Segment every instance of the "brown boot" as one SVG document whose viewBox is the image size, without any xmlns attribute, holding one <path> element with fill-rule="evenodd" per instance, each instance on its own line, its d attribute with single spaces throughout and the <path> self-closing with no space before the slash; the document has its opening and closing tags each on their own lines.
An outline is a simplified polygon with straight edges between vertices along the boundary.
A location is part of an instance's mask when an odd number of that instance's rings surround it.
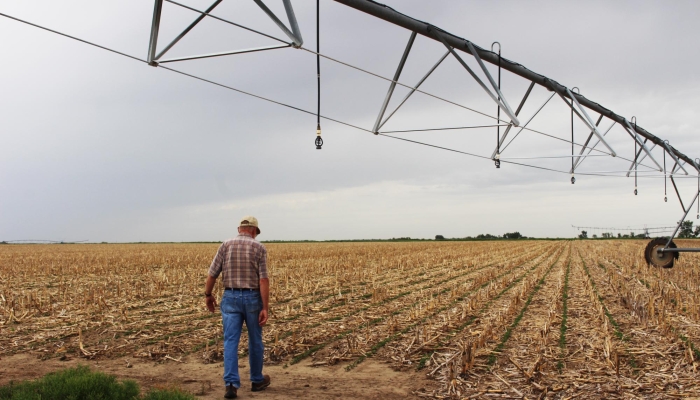
<svg viewBox="0 0 700 400">
<path fill-rule="evenodd" d="M 261 391 L 268 387 L 271 383 L 271 379 L 269 375 L 264 375 L 264 380 L 261 382 L 257 383 L 253 382 L 252 385 L 251 391 L 255 392 L 257 391 Z"/>
<path fill-rule="evenodd" d="M 231 385 L 227 385 L 226 388 L 226 392 L 224 396 L 227 399 L 233 399 L 237 398 L 237 389 L 235 386 Z"/>
</svg>

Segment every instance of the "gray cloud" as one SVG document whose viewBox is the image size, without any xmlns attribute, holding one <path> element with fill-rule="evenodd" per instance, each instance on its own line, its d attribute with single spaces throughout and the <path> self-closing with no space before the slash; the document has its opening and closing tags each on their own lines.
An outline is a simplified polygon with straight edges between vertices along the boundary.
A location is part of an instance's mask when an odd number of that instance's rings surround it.
<svg viewBox="0 0 700 400">
<path fill-rule="evenodd" d="M 680 207 L 662 202 L 663 180 L 642 179 L 640 196 L 633 197 L 631 179 L 581 177 L 572 187 L 566 175 L 507 165 L 497 171 L 490 162 L 373 135 L 323 120 L 324 150 L 314 151 L 315 117 L 252 98 L 112 54 L 2 18 L 0 29 L 5 54 L 0 76 L 2 123 L 0 130 L 0 240 L 39 238 L 70 240 L 204 240 L 225 238 L 238 214 L 257 213 L 268 225 L 265 237 L 277 239 L 459 235 L 518 230 L 529 235 L 573 235 L 569 225 L 583 221 L 620 225 L 667 224 L 678 219 Z M 485 47 L 497 39 L 503 46 L 503 55 L 568 86 L 579 86 L 583 94 L 624 115 L 636 115 L 640 124 L 691 156 L 698 155 L 699 144 L 693 126 L 700 90 L 697 20 L 700 10 L 696 2 L 401 2 L 387 2 L 398 10 L 441 27 Z M 68 2 L 2 0 L 0 11 L 145 58 L 152 8 L 152 1 Z M 302 50 L 281 50 L 172 64 L 175 68 L 312 111 L 315 107 L 315 56 Z M 322 5 L 322 52 L 385 76 L 391 76 L 409 35 L 406 31 L 327 0 Z M 370 129 L 389 83 L 324 59 L 322 113 Z M 418 94 L 386 126 L 386 130 L 485 124 L 493 120 Z M 272 44 L 217 21 L 205 21 L 171 51 L 171 57 Z M 455 60 L 448 59 L 425 84 L 425 90 L 494 115 L 495 106 Z M 490 156 L 496 133 L 491 130 L 413 133 L 405 137 Z M 419 37 L 400 81 L 412 85 L 445 51 L 433 41 Z M 509 150 L 509 157 L 569 154 L 570 146 L 524 131 Z M 216 13 L 284 38 L 252 2 L 224 2 Z M 531 126 L 567 138 L 569 120 L 565 105 L 556 97 Z M 315 46 L 314 2 L 294 2 L 307 48 Z M 195 15 L 166 4 L 161 46 Z M 514 107 L 528 83 L 504 74 L 504 93 Z M 630 163 L 591 157 L 583 170 L 626 169 Z M 629 159 L 634 148 L 622 131 L 611 133 L 611 144 Z M 538 87 L 522 112 L 529 116 L 549 93 Z M 567 170 L 568 159 L 554 159 L 538 164 Z M 577 140 L 584 140 L 585 126 L 576 121 Z M 683 189 L 689 194 L 696 182 L 686 180 Z M 193 0 L 187 3 L 203 10 L 207 3 Z M 408 89 L 397 88 L 393 105 Z M 282 16 L 281 4 L 270 2 L 271 7 Z M 315 226 L 313 230 L 298 229 L 299 224 Z"/>
</svg>

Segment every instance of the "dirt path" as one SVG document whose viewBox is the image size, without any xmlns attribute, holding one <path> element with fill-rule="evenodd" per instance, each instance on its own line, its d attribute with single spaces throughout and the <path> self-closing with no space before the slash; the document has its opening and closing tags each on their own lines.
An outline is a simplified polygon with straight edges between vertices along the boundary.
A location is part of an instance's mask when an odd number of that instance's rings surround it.
<svg viewBox="0 0 700 400">
<path fill-rule="evenodd" d="M 256 398 L 273 400 L 295 398 L 322 399 L 402 399 L 416 397 L 411 393 L 426 386 L 429 382 L 422 373 L 406 371 L 396 372 L 387 365 L 373 360 L 368 360 L 348 373 L 344 369 L 344 365 L 340 364 L 330 367 L 311 367 L 309 362 L 305 362 L 285 368 L 281 365 L 265 366 L 264 373 L 271 375 L 272 384 L 266 391 L 258 393 L 250 392 L 250 384 L 247 380 L 248 368 L 247 361 L 241 361 L 242 387 L 239 391 L 239 399 Z M 65 361 L 54 359 L 42 361 L 33 353 L 24 353 L 0 358 L 0 386 L 14 380 L 34 379 L 56 370 L 79 365 L 87 365 L 92 369 L 115 375 L 120 379 L 131 379 L 137 381 L 143 389 L 177 387 L 194 394 L 201 399 L 222 399 L 224 391 L 222 380 L 223 364 L 202 364 L 198 359 L 184 358 L 182 363 L 167 360 L 163 363 L 147 362 L 131 357 L 94 361 L 76 358 Z"/>
</svg>

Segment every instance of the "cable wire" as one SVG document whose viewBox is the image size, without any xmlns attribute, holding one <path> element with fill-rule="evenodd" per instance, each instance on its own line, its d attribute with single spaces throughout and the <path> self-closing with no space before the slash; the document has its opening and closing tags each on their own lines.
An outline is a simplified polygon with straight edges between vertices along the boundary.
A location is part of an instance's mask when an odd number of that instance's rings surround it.
<svg viewBox="0 0 700 400">
<path fill-rule="evenodd" d="M 92 42 L 51 29 L 17 18 L 0 12 L 0 16 L 1 16 L 23 23 L 43 30 L 63 36 L 98 48 L 114 53 L 130 58 L 134 60 L 146 63 L 146 60 L 141 59 L 137 57 L 109 48 L 97 44 Z"/>
</svg>

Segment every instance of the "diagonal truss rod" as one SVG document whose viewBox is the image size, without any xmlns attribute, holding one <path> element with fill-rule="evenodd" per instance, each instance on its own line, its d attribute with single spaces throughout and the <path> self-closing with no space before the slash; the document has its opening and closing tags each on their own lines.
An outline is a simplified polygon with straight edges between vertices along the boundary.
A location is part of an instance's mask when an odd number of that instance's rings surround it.
<svg viewBox="0 0 700 400">
<path fill-rule="evenodd" d="M 580 151 L 578 155 L 574 161 L 573 165 L 570 171 L 573 174 L 575 171 L 575 169 L 582 157 L 586 157 L 588 156 L 583 156 L 583 153 L 586 149 L 588 145 L 594 134 L 594 131 L 591 131 Z M 598 127 L 603 118 L 603 115 L 600 115 L 598 119 L 595 124 L 596 127 Z M 591 150 L 592 152 L 592 147 Z"/>
<path fill-rule="evenodd" d="M 390 7 L 372 0 L 334 0 L 339 3 L 366 13 L 434 40 L 447 43 L 453 50 L 458 50 L 468 54 L 477 53 L 480 59 L 493 65 L 499 65 L 499 58 L 498 54 L 474 45 L 470 46 L 467 40 L 450 33 L 427 23 L 408 16 L 397 11 Z M 547 77 L 531 70 L 516 62 L 501 57 L 501 68 L 546 88 L 551 91 L 566 93 L 566 87 Z M 596 113 L 601 114 L 615 122 L 624 125 L 624 117 L 579 94 L 573 94 L 565 93 L 566 97 L 575 98 L 580 105 Z M 638 134 L 655 144 L 663 146 L 661 139 L 636 124 L 633 129 Z M 690 157 L 668 146 L 678 158 L 694 166 L 700 173 L 700 166 L 694 164 Z M 439 35 L 434 34 L 439 30 Z"/>
<path fill-rule="evenodd" d="M 480 66 L 482 70 L 487 77 L 491 84 L 494 90 L 498 95 L 496 100 L 500 108 L 504 110 L 511 119 L 512 123 L 516 126 L 520 124 L 516 116 L 513 112 L 506 99 L 503 95 L 498 84 L 495 81 L 479 56 L 478 52 L 475 51 L 473 46 L 471 42 L 466 42 L 477 62 Z M 494 97 L 493 93 L 488 92 Z"/>
<path fill-rule="evenodd" d="M 156 55 L 154 59 L 158 60 L 177 43 L 198 24 L 205 18 L 207 14 L 214 10 L 223 0 L 217 0 L 210 6 L 201 14 L 187 27 Z"/>
<path fill-rule="evenodd" d="M 635 156 L 635 158 L 631 164 L 628 171 L 625 177 L 629 177 L 635 166 L 636 165 L 640 165 L 642 161 L 646 158 L 646 154 L 645 154 L 641 156 L 643 157 L 639 158 L 643 150 L 641 147 L 637 152 Z M 656 144 L 654 144 L 649 150 L 649 151 L 653 151 L 656 146 Z M 646 143 L 648 139 L 645 139 L 644 143 Z"/>
<path fill-rule="evenodd" d="M 508 116 L 514 125 L 519 126 L 519 121 L 508 104 L 488 71 L 476 52 L 473 53 L 479 64 L 494 88 L 498 96 L 491 91 L 468 65 L 455 51 L 453 47 L 447 42 L 440 31 L 434 28 L 429 28 L 430 32 L 432 32 L 438 40 L 442 42 L 447 49 L 455 58 L 467 71 L 472 77 L 488 94 Z M 470 47 L 471 43 L 467 42 Z"/>
<path fill-rule="evenodd" d="M 217 20 L 225 23 L 248 31 L 271 39 L 282 43 L 291 44 L 283 40 L 278 38 L 245 26 L 231 21 L 217 16 L 212 14 L 180 3 L 173 0 L 155 0 L 158 1 L 165 1 L 183 8 Z"/>
<path fill-rule="evenodd" d="M 264 4 L 262 0 L 253 0 L 268 16 L 289 38 L 297 48 L 302 46 L 303 42 L 293 10 L 291 5 L 290 0 L 283 0 L 283 2 L 292 30 L 291 32 L 280 19 Z"/>
<path fill-rule="evenodd" d="M 677 156 L 672 149 L 673 148 L 664 141 L 662 145 L 672 157 L 675 160 L 676 164 L 672 170 L 672 174 L 676 171 L 676 167 L 680 168 L 681 169 L 685 172 L 685 175 L 689 175 L 687 171 L 683 166 L 681 162 Z M 695 165 L 691 160 L 690 164 Z"/>
<path fill-rule="evenodd" d="M 588 148 L 588 153 L 584 156 L 588 156 L 597 146 L 600 142 L 600 140 L 598 140 L 594 145 Z M 604 133 L 603 131 L 603 136 L 606 136 L 609 132 L 617 123 L 613 121 L 612 123 Z M 574 170 L 579 167 L 581 163 L 586 159 L 582 158 L 581 160 L 576 163 L 575 162 Z M 585 145 L 583 149 L 581 150 L 585 150 Z"/>
<path fill-rule="evenodd" d="M 649 157 L 654 163 L 657 167 L 659 172 L 663 172 L 663 169 L 659 163 L 655 159 L 651 154 L 649 149 L 646 146 L 646 140 L 643 142 L 631 124 L 625 118 L 624 122 L 626 122 L 622 125 L 625 130 L 642 148 Z"/>
<path fill-rule="evenodd" d="M 380 129 L 399 109 L 418 89 L 424 82 L 437 68 L 447 57 L 450 53 L 448 50 L 434 65 L 419 81 L 417 84 L 413 86 L 409 92 L 399 104 L 379 125 L 376 129 Z"/>
<path fill-rule="evenodd" d="M 248 53 L 257 52 L 276 49 L 287 48 L 293 46 L 290 44 L 279 45 L 265 46 L 253 48 L 230 51 L 198 55 L 167 59 L 165 60 L 156 60 L 160 64 L 182 61 L 208 58 L 240 54 Z"/>
<path fill-rule="evenodd" d="M 592 120 L 588 114 L 585 110 L 576 99 L 571 91 L 567 88 L 565 88 L 565 92 L 561 92 L 557 91 L 557 93 L 579 118 L 589 129 L 592 132 L 598 137 L 599 141 L 603 143 L 608 149 L 613 157 L 617 155 L 616 153 L 599 132 L 596 124 L 594 124 Z M 564 94 L 567 94 L 571 101 L 567 101 Z"/>
<path fill-rule="evenodd" d="M 538 114 L 549 102 L 554 96 L 556 94 L 552 93 L 547 99 L 537 110 L 524 125 L 521 126 L 520 129 L 506 145 L 501 148 L 501 153 L 505 151 L 505 150 L 519 135 Z M 492 160 L 495 156 L 495 155 L 494 153 L 491 158 Z"/>
<path fill-rule="evenodd" d="M 494 150 L 491 157 L 493 160 L 499 152 L 499 150 L 505 141 L 506 137 L 507 137 L 509 132 L 513 125 L 512 123 L 509 123 L 499 141 L 498 146 Z M 518 116 L 536 83 L 532 82 L 528 88 L 520 103 L 515 112 L 515 116 Z M 520 129 L 524 129 L 527 123 Z"/>
<path fill-rule="evenodd" d="M 660 252 L 666 251 L 674 238 L 680 229 L 688 214 L 700 195 L 700 191 L 697 192 L 689 205 L 687 209 L 684 207 L 672 176 L 671 179 L 677 194 L 682 207 L 684 211 L 684 215 L 679 221 L 673 233 L 669 238 L 664 249 L 661 249 Z M 696 251 L 698 250 L 693 250 Z"/>
<path fill-rule="evenodd" d="M 681 161 L 680 163 L 675 163 L 673 168 L 672 169 L 671 174 L 675 174 L 679 167 L 685 164 L 685 161 Z"/>
<path fill-rule="evenodd" d="M 391 98 L 397 82 L 400 76 L 414 42 L 417 34 L 414 32 L 412 32 L 403 54 L 396 71 L 385 98 L 378 115 L 376 121 L 372 130 L 375 134 L 378 134 L 378 129 L 380 128 L 382 119 Z"/>
<path fill-rule="evenodd" d="M 215 0 L 204 12 L 172 0 L 155 0 L 147 60 L 148 65 L 157 66 L 162 63 L 197 59 L 247 53 L 281 48 L 293 46 L 298 48 L 302 46 L 303 42 L 299 28 L 290 0 L 283 0 L 284 7 L 292 30 L 290 31 L 261 0 L 253 0 L 293 42 L 289 43 L 275 37 L 210 14 L 223 0 Z M 284 43 L 283 45 L 268 46 L 239 50 L 191 56 L 175 58 L 160 61 L 160 58 L 164 55 L 207 16 L 238 27 L 269 38 Z M 163 2 L 167 2 L 201 14 L 156 55 L 156 53 Z"/>
<path fill-rule="evenodd" d="M 682 198 L 676 185 L 675 180 L 673 176 L 670 176 L 670 179 L 673 185 L 674 189 L 676 193 L 682 209 L 683 209 L 684 212 L 686 212 L 686 209 L 683 203 Z"/>
<path fill-rule="evenodd" d="M 155 61 L 155 56 L 157 45 L 157 41 L 159 32 L 160 22 L 162 12 L 163 0 L 155 0 L 154 5 L 154 10 L 153 14 L 151 31 L 149 41 L 149 47 L 147 57 L 147 62 L 149 65 L 156 66 Z"/>
</svg>

